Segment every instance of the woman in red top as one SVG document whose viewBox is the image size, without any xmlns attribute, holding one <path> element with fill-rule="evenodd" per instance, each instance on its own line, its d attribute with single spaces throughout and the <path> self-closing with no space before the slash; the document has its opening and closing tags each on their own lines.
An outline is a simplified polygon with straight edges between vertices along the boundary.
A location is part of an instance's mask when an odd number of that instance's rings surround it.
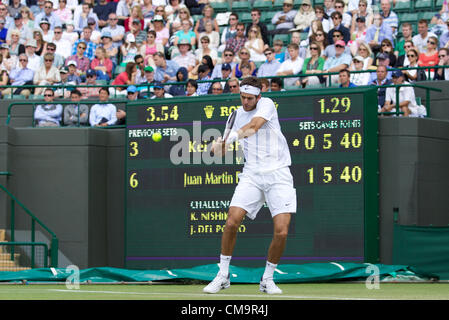
<svg viewBox="0 0 449 320">
<path fill-rule="evenodd" d="M 112 61 L 108 57 L 106 51 L 103 47 L 97 47 L 95 54 L 95 58 L 92 60 L 90 68 L 96 70 L 97 74 L 97 79 L 100 80 L 110 80 L 112 76 L 112 71 L 113 65 Z"/>
<path fill-rule="evenodd" d="M 111 95 L 118 94 L 122 92 L 122 91 L 126 92 L 126 89 L 128 86 L 136 84 L 137 68 L 136 63 L 132 62 L 128 62 L 125 71 L 124 71 L 117 76 L 111 84 L 112 85 L 126 85 L 123 87 L 111 87 Z"/>
<path fill-rule="evenodd" d="M 418 64 L 420 67 L 427 66 L 433 66 L 437 65 L 439 61 L 438 54 L 438 39 L 432 36 L 428 38 L 427 43 L 427 50 L 419 55 L 419 59 Z M 434 69 L 431 69 L 432 74 L 434 71 Z M 433 74 L 432 77 L 433 79 Z"/>
<path fill-rule="evenodd" d="M 124 21 L 125 32 L 127 32 L 131 31 L 132 27 L 132 23 L 134 19 L 140 20 L 140 21 L 141 30 L 144 30 L 145 22 L 144 23 L 144 18 L 141 7 L 139 6 L 134 6 L 131 11 L 131 15 Z"/>
</svg>

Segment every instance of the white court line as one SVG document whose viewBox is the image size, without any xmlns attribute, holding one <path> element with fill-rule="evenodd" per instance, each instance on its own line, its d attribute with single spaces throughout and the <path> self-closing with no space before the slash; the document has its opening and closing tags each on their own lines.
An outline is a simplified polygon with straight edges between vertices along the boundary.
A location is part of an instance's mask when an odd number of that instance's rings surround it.
<svg viewBox="0 0 449 320">
<path fill-rule="evenodd" d="M 366 298 L 353 298 L 337 297 L 315 296 L 280 295 L 272 295 L 256 294 L 252 295 L 248 294 L 221 294 L 213 295 L 209 294 L 191 293 L 174 293 L 152 292 L 125 292 L 107 291 L 85 290 L 56 289 L 47 289 L 47 291 L 63 292 L 82 293 L 103 293 L 107 294 L 138 295 L 174 295 L 178 296 L 181 295 L 196 297 L 218 297 L 248 298 L 269 299 L 307 299 L 330 300 L 376 300 L 378 299 Z"/>
</svg>

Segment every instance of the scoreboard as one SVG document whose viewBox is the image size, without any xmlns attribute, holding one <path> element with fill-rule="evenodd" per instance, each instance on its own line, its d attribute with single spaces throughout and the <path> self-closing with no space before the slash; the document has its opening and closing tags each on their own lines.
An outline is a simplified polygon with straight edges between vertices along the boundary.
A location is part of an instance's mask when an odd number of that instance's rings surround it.
<svg viewBox="0 0 449 320">
<path fill-rule="evenodd" d="M 239 95 L 225 95 L 138 101 L 127 105 L 126 150 L 125 267 L 134 269 L 179 268 L 214 263 L 219 259 L 221 238 L 230 202 L 244 164 L 242 145 L 238 142 L 229 146 L 224 157 L 214 157 L 210 152 L 210 141 L 222 135 L 228 115 L 241 104 Z M 376 263 L 379 259 L 378 234 L 378 157 L 377 134 L 377 92 L 375 88 L 335 89 L 292 91 L 264 94 L 275 102 L 282 131 L 287 140 L 292 160 L 291 170 L 297 194 L 298 204 L 297 211 L 292 217 L 287 243 L 281 263 L 331 262 L 331 261 Z M 263 206 L 255 220 L 245 219 L 240 227 L 232 263 L 243 266 L 262 266 L 266 256 L 273 230 L 272 218 L 267 207 Z M 156 131 L 162 133 L 162 141 L 154 142 L 152 136 Z"/>
</svg>

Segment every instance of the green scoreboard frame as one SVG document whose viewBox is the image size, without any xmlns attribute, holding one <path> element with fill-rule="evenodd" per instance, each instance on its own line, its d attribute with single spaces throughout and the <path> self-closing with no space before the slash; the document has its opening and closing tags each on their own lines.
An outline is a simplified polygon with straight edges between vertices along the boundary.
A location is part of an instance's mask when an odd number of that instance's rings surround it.
<svg viewBox="0 0 449 320">
<path fill-rule="evenodd" d="M 225 95 L 146 100 L 127 104 L 126 148 L 125 225 L 125 267 L 134 269 L 177 268 L 216 263 L 219 257 L 221 237 L 231 199 L 244 163 L 239 142 L 231 145 L 221 162 L 206 161 L 210 158 L 210 137 L 205 133 L 220 130 L 213 138 L 222 134 L 228 115 L 241 104 L 239 95 Z M 275 102 L 282 131 L 287 140 L 292 160 L 291 170 L 297 194 L 298 204 L 297 211 L 292 217 L 287 243 L 281 263 L 336 262 L 379 262 L 377 89 L 372 87 L 344 89 L 336 88 L 316 90 L 298 90 L 264 94 Z M 272 219 L 268 209 L 265 205 L 255 220 L 245 219 L 240 227 L 232 263 L 243 266 L 260 266 L 266 255 L 272 236 Z M 154 142 L 152 136 L 156 131 L 162 133 L 162 141 Z"/>
</svg>

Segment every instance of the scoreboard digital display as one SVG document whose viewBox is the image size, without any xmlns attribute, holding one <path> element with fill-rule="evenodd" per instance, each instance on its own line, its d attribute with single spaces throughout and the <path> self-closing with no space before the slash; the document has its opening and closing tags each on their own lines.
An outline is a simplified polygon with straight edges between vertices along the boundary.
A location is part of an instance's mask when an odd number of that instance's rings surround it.
<svg viewBox="0 0 449 320">
<path fill-rule="evenodd" d="M 128 104 L 126 136 L 126 182 L 125 267 L 134 269 L 179 268 L 218 262 L 221 238 L 231 199 L 244 163 L 240 143 L 231 144 L 224 158 L 214 158 L 210 153 L 210 140 L 222 135 L 228 115 L 242 104 L 238 95 L 202 96 L 140 101 Z M 281 263 L 297 263 L 338 261 L 349 262 L 379 262 L 378 236 L 378 175 L 377 132 L 377 92 L 375 88 L 293 91 L 265 94 L 275 102 L 282 131 L 287 140 L 292 160 L 291 170 L 294 180 L 298 202 L 297 213 L 293 214 L 287 243 Z M 232 263 L 244 266 L 261 266 L 272 238 L 273 226 L 269 209 L 264 205 L 255 220 L 245 219 L 240 227 Z M 162 133 L 162 141 L 154 142 L 152 136 L 156 131 Z"/>
</svg>

